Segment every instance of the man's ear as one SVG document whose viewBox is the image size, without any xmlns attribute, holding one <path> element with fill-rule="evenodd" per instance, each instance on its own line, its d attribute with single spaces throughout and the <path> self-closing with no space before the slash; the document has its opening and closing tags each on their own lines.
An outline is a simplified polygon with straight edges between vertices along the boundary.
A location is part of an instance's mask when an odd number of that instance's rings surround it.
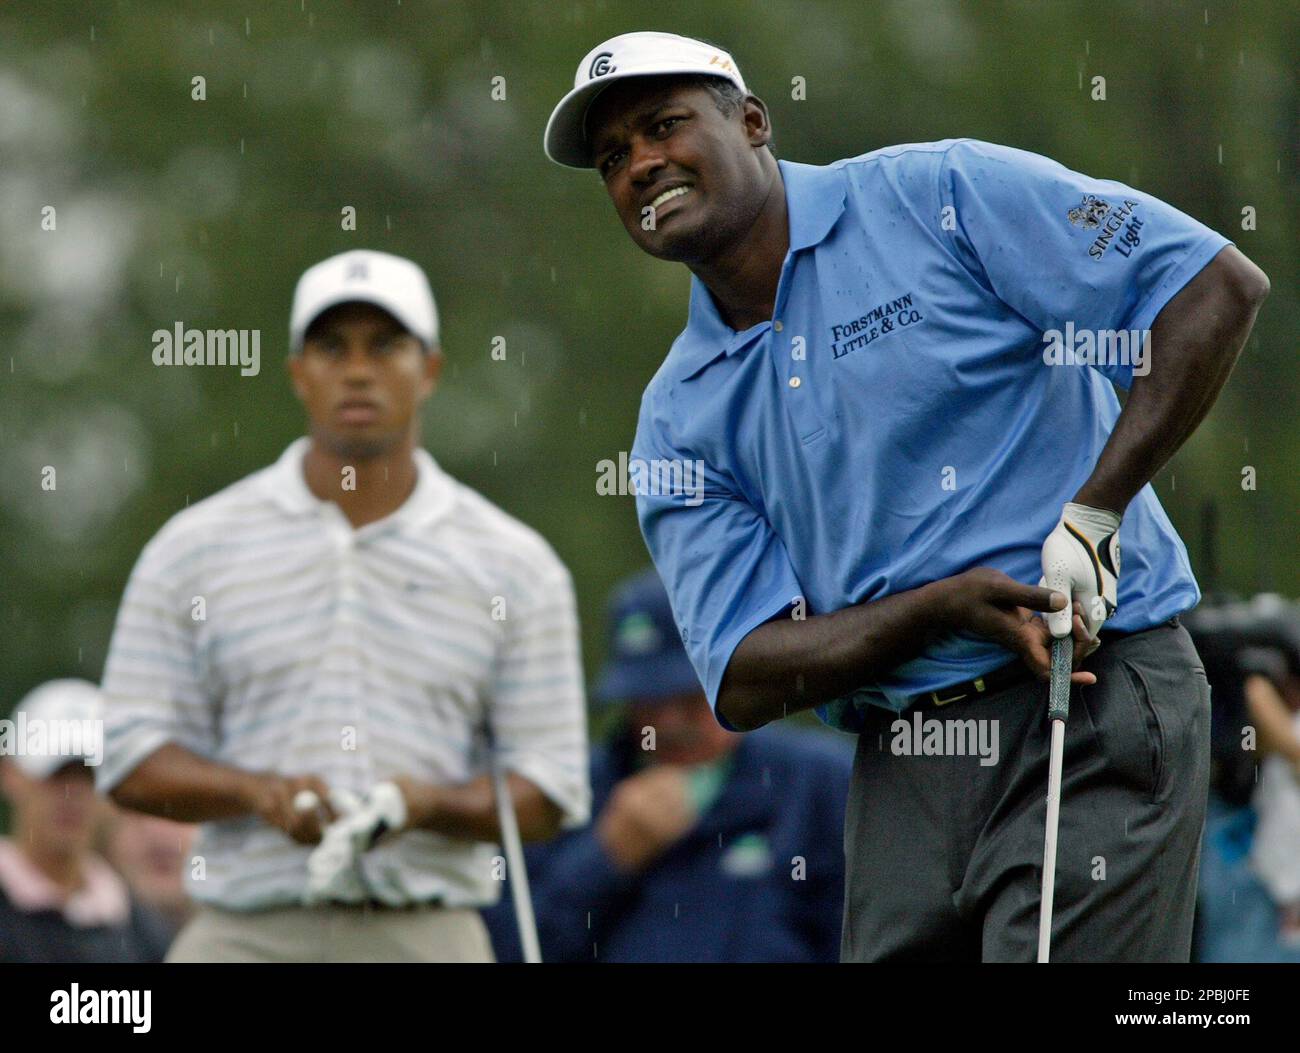
<svg viewBox="0 0 1300 1053">
<path fill-rule="evenodd" d="M 424 360 L 422 380 L 422 398 L 431 395 L 436 389 L 440 380 L 443 363 L 443 357 L 440 345 L 435 344 L 424 356 Z"/>
<path fill-rule="evenodd" d="M 743 119 L 747 129 L 748 140 L 752 146 L 759 147 L 766 146 L 773 136 L 768 111 L 765 103 L 755 95 L 748 95 L 743 105 Z"/>
<path fill-rule="evenodd" d="M 305 391 L 302 378 L 303 365 L 301 352 L 290 354 L 286 360 L 286 367 L 290 375 L 292 385 L 296 395 L 300 401 L 305 401 Z"/>
</svg>

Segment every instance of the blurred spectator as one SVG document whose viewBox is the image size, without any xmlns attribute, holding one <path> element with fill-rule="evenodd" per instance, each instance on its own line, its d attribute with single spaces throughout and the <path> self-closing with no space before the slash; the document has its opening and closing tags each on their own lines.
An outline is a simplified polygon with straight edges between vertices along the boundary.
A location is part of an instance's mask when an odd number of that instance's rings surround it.
<svg viewBox="0 0 1300 1053">
<path fill-rule="evenodd" d="M 1262 756 L 1259 781 L 1252 803 L 1258 819 L 1250 856 L 1251 869 L 1261 880 L 1279 910 L 1279 938 L 1285 946 L 1300 949 L 1300 711 L 1293 677 L 1281 681 L 1292 688 L 1285 699 L 1271 678 L 1255 674 L 1247 679 L 1245 689 L 1250 714 L 1259 734 L 1259 744 Z"/>
<path fill-rule="evenodd" d="M 1203 603 L 1187 620 L 1212 689 L 1215 758 L 1200 873 L 1194 957 L 1201 962 L 1300 962 L 1300 945 L 1295 940 L 1296 920 L 1295 901 L 1300 885 L 1300 725 L 1300 611 L 1275 596 L 1261 595 L 1248 602 Z"/>
<path fill-rule="evenodd" d="M 717 724 L 679 639 L 666 593 L 652 569 L 625 582 L 616 592 L 610 610 L 611 657 L 593 694 L 596 701 L 630 703 L 611 741 L 592 750 L 593 823 L 548 844 L 529 846 L 527 864 L 544 961 L 838 961 L 842 915 L 844 806 L 852 762 L 851 744 L 826 733 L 773 727 L 740 737 Z M 498 905 L 485 913 L 499 961 L 522 960 L 508 889 Z"/>
<path fill-rule="evenodd" d="M 126 881 L 135 898 L 161 916 L 173 937 L 194 913 L 194 905 L 184 889 L 183 872 L 188 863 L 197 826 L 116 808 L 108 820 L 105 842 L 105 856 Z"/>
<path fill-rule="evenodd" d="M 0 759 L 0 789 L 10 804 L 12 837 L 0 840 L 0 963 L 160 962 L 170 940 L 164 924 L 153 912 L 134 901 L 124 881 L 92 849 L 101 804 L 94 791 L 92 764 L 101 760 L 102 730 L 99 689 L 84 680 L 54 680 L 34 689 L 15 709 L 11 723 L 5 726 L 4 754 Z M 60 729 L 76 728 L 76 735 L 59 736 Z"/>
</svg>

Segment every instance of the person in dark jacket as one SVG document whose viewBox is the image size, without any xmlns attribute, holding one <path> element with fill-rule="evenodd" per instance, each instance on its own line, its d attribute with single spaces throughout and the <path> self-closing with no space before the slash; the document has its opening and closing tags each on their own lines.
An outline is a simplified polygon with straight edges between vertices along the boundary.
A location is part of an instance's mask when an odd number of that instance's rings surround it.
<svg viewBox="0 0 1300 1053">
<path fill-rule="evenodd" d="M 92 767 L 102 760 L 102 722 L 98 689 L 87 681 L 66 679 L 42 684 L 19 703 L 10 719 L 0 722 L 0 787 L 11 808 L 11 838 L 0 839 L 0 963 L 119 963 L 161 962 L 171 939 L 162 917 L 133 899 L 124 880 L 92 850 L 102 802 L 95 792 Z"/>
<path fill-rule="evenodd" d="M 598 703 L 627 703 L 612 738 L 592 751 L 593 822 L 552 842 L 528 847 L 527 866 L 544 961 L 677 962 L 701 961 L 838 962 L 843 898 L 843 822 L 852 750 L 829 733 L 772 728 L 742 737 L 722 729 L 714 718 L 681 643 L 663 586 L 652 569 L 622 583 L 610 604 L 610 658 L 592 695 Z M 508 887 L 497 906 L 484 912 L 499 962 L 522 960 Z"/>
</svg>

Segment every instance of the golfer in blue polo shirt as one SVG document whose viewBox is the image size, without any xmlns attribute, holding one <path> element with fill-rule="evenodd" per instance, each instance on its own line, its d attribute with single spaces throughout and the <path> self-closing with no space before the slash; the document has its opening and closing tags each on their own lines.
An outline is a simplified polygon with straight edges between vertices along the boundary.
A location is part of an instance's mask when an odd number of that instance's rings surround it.
<svg viewBox="0 0 1300 1053">
<path fill-rule="evenodd" d="M 598 170 L 623 226 L 646 253 L 686 264 L 693 274 L 688 322 L 644 394 L 631 465 L 641 526 L 692 661 L 723 726 L 748 730 L 806 708 L 859 737 L 846 823 L 845 960 L 1033 960 L 1036 947 L 1049 742 L 1045 685 L 1052 636 L 1074 636 L 1074 702 L 1066 735 L 1052 946 L 1053 960 L 1187 960 L 1208 773 L 1208 689 L 1197 652 L 1176 617 L 1200 599 L 1185 548 L 1148 484 L 1216 401 L 1268 291 L 1267 277 L 1223 237 L 1149 194 L 1015 149 L 965 139 L 890 147 L 823 167 L 776 160 L 767 110 L 720 47 L 665 33 L 633 33 L 605 41 L 586 56 L 546 128 L 546 153 L 559 164 Z M 1129 390 L 1122 410 L 1112 384 Z"/>
</svg>

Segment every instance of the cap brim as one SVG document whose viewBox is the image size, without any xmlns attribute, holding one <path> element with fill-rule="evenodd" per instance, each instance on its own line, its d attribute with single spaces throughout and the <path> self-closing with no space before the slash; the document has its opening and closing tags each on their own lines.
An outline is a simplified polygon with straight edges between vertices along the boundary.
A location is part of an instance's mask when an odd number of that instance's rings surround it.
<svg viewBox="0 0 1300 1053">
<path fill-rule="evenodd" d="M 561 100 L 552 113 L 544 133 L 544 151 L 552 161 L 571 168 L 584 169 L 593 168 L 590 149 L 586 138 L 584 125 L 587 112 L 597 96 L 612 83 L 622 79 L 616 76 L 590 82 L 572 90 Z"/>
<path fill-rule="evenodd" d="M 400 306 L 390 301 L 382 295 L 382 290 L 377 290 L 370 293 L 360 293 L 354 289 L 342 291 L 315 306 L 312 313 L 302 325 L 300 330 L 295 330 L 291 335 L 291 351 L 295 354 L 301 352 L 307 332 L 318 318 L 327 311 L 342 304 L 355 302 L 373 305 L 385 311 L 425 345 L 426 350 L 433 350 L 432 346 L 426 335 L 419 333 L 414 327 L 411 320 L 404 316 Z"/>
<path fill-rule="evenodd" d="M 560 100 L 550 116 L 544 134 L 544 151 L 552 161 L 571 168 L 588 169 L 595 167 L 591 155 L 591 149 L 585 133 L 586 116 L 595 98 L 614 83 L 636 79 L 658 79 L 678 77 L 708 76 L 731 80 L 725 75 L 702 65 L 651 72 L 632 71 L 627 73 L 614 73 L 586 83 L 572 90 Z"/>
</svg>

